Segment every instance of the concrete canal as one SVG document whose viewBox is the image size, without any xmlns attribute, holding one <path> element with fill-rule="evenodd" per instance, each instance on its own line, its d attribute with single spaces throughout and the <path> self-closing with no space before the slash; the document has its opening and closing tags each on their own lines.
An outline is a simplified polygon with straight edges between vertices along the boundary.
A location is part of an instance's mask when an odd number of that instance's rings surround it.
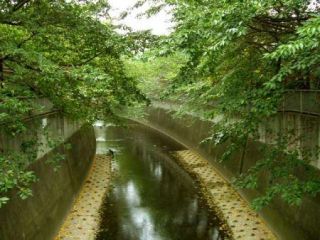
<svg viewBox="0 0 320 240">
<path fill-rule="evenodd" d="M 170 239 L 175 240 L 182 239 L 186 240 L 191 239 L 221 240 L 228 238 L 219 229 L 219 224 L 216 218 L 199 197 L 196 185 L 187 173 L 179 167 L 169 154 L 173 151 L 184 150 L 183 146 L 156 131 L 138 124 L 131 124 L 125 128 L 114 126 L 96 128 L 97 141 L 97 151 L 100 155 L 112 149 L 114 156 L 112 167 L 113 174 L 110 191 L 106 200 L 102 217 L 101 227 L 96 240 L 112 239 L 117 240 L 132 239 L 147 240 Z"/>
</svg>

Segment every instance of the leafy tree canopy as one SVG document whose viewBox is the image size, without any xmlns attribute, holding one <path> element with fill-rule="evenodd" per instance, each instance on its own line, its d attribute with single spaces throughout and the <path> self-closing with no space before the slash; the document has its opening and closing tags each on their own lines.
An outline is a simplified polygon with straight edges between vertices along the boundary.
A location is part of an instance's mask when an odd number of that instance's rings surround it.
<svg viewBox="0 0 320 240">
<path fill-rule="evenodd" d="M 204 117 L 212 119 L 215 115 L 223 115 L 224 120 L 214 124 L 212 137 L 208 139 L 218 144 L 228 141 L 229 148 L 221 159 L 227 159 L 236 151 L 242 152 L 239 161 L 243 161 L 249 138 L 259 139 L 258 130 L 260 124 L 277 113 L 279 105 L 287 89 L 319 89 L 320 77 L 319 67 L 320 63 L 320 17 L 319 13 L 320 3 L 314 0 L 246 0 L 242 1 L 236 0 L 175 0 L 152 1 L 142 0 L 138 5 L 148 2 L 154 5 L 145 14 L 154 14 L 164 7 L 170 5 L 176 26 L 173 32 L 164 42 L 159 52 L 169 54 L 180 51 L 186 54 L 188 61 L 181 67 L 180 72 L 172 82 L 170 89 L 166 91 L 168 96 L 181 101 L 186 104 L 185 110 L 192 107 L 196 110 L 200 106 L 207 106 Z M 259 175 L 264 171 L 275 170 L 270 175 L 270 182 L 274 182 L 266 192 L 265 197 L 259 199 L 254 203 L 257 208 L 261 207 L 268 203 L 276 196 L 280 196 L 286 201 L 292 204 L 300 203 L 304 194 L 315 194 L 320 192 L 320 180 L 310 173 L 310 178 L 302 181 L 296 177 L 294 173 L 297 169 L 303 168 L 310 170 L 309 159 L 302 159 L 297 149 L 291 150 L 288 145 L 287 137 L 283 134 L 278 137 L 278 144 L 276 148 L 267 152 L 264 159 L 247 173 L 242 173 L 241 178 L 237 185 L 248 187 L 257 187 Z"/>
<path fill-rule="evenodd" d="M 119 57 L 128 49 L 125 37 L 117 34 L 109 23 L 101 17 L 107 13 L 109 7 L 106 1 L 50 1 L 32 0 L 28 1 L 2 1 L 0 8 L 0 29 L 1 33 L 0 44 L 1 82 L 1 121 L 11 120 L 12 116 L 20 117 L 32 109 L 26 98 L 49 98 L 57 108 L 73 117 L 80 117 L 90 120 L 113 112 L 115 108 L 125 105 L 129 102 L 143 98 L 135 86 L 135 82 L 124 74 L 122 62 Z"/>
<path fill-rule="evenodd" d="M 119 35 L 106 17 L 109 9 L 108 1 L 64 0 L 54 1 L 32 0 L 7 0 L 0 3 L 0 94 L 1 98 L 0 113 L 0 122 L 6 122 L 8 133 L 15 134 L 25 130 L 22 118 L 34 111 L 34 99 L 47 98 L 62 112 L 70 117 L 90 121 L 113 113 L 124 106 L 145 99 L 141 90 L 153 97 L 165 87 L 164 96 L 183 102 L 185 109 L 205 107 L 203 117 L 211 119 L 222 114 L 224 120 L 214 124 L 211 136 L 208 140 L 217 144 L 227 142 L 229 147 L 221 159 L 226 159 L 236 151 L 241 153 L 238 161 L 243 162 L 249 139 L 257 140 L 259 125 L 277 113 L 278 107 L 287 89 L 319 89 L 320 83 L 320 20 L 318 0 L 183 0 L 141 0 L 136 3 L 136 8 L 148 2 L 153 6 L 145 13 L 151 15 L 170 5 L 176 28 L 169 37 L 154 37 L 149 32 L 131 33 Z M 308 156 L 289 146 L 290 137 L 283 133 L 278 139 L 278 143 L 274 148 L 265 150 L 265 157 L 246 173 L 242 173 L 236 184 L 242 187 L 256 188 L 261 172 L 268 171 L 272 183 L 263 197 L 254 201 L 257 208 L 264 206 L 277 196 L 292 204 L 300 203 L 303 195 L 320 193 L 320 180 L 312 174 Z M 27 161 L 17 161 L 12 156 L 0 159 L 1 166 L 5 169 L 0 177 L 0 191 L 5 192 L 16 186 L 21 186 L 22 192 L 28 193 L 24 187 L 34 180 L 32 175 L 24 171 Z M 301 180 L 293 172 L 302 168 L 310 172 L 309 178 Z M 132 60 L 122 55 L 135 56 Z M 6 201 L 6 197 L 0 198 L 0 203 Z M 10 163 L 17 163 L 14 168 Z"/>
<path fill-rule="evenodd" d="M 132 52 L 132 38 L 117 33 L 108 18 L 109 4 L 103 0 L 90 1 L 82 0 L 59 0 L 55 1 L 35 0 L 5 0 L 0 2 L 0 123 L 3 129 L 12 136 L 26 131 L 26 126 L 24 118 L 35 113 L 35 108 L 42 108 L 36 105 L 36 99 L 45 98 L 50 100 L 56 109 L 71 118 L 91 122 L 96 119 L 101 119 L 107 116 L 113 115 L 115 111 L 133 103 L 145 99 L 136 86 L 135 80 L 126 76 L 121 56 Z M 8 200 L 7 192 L 14 188 L 18 188 L 23 198 L 31 194 L 28 187 L 35 179 L 34 173 L 26 171 L 27 167 L 36 157 L 34 148 L 38 141 L 33 139 L 32 141 L 24 142 L 19 153 L 1 151 L 0 162 L 0 206 Z"/>
<path fill-rule="evenodd" d="M 128 75 L 137 80 L 139 89 L 150 99 L 158 100 L 163 97 L 162 91 L 169 87 L 174 78 L 178 75 L 180 67 L 187 61 L 187 57 L 181 53 L 176 53 L 172 55 L 168 56 L 157 56 L 157 54 L 152 51 L 148 51 L 144 53 L 131 58 L 125 58 L 125 68 Z"/>
</svg>

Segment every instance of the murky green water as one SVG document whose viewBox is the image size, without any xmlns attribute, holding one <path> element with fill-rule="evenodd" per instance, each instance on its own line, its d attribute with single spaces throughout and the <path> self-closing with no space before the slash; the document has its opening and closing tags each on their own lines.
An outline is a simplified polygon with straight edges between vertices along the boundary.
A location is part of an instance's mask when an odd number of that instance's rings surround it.
<svg viewBox="0 0 320 240">
<path fill-rule="evenodd" d="M 99 153 L 107 152 L 110 148 L 116 152 L 113 167 L 115 175 L 113 179 L 113 186 L 105 205 L 102 227 L 97 240 L 201 240 L 213 240 L 224 239 L 218 230 L 214 217 L 201 202 L 193 182 L 190 178 L 170 157 L 169 152 L 184 149 L 181 145 L 154 131 L 136 124 L 131 124 L 130 130 L 112 126 L 97 129 L 98 149 Z"/>
</svg>

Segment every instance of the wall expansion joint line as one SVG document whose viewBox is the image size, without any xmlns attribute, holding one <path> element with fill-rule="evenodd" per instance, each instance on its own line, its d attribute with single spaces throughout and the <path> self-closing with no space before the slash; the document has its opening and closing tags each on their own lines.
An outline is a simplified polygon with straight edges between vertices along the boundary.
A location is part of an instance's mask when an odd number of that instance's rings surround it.
<svg viewBox="0 0 320 240">
<path fill-rule="evenodd" d="M 100 211 L 109 188 L 111 173 L 111 157 L 104 155 L 96 155 L 92 166 L 88 176 L 73 206 L 65 220 L 55 240 L 94 240 L 99 229 L 100 219 Z"/>
<path fill-rule="evenodd" d="M 207 202 L 208 206 L 217 214 L 221 221 L 223 221 L 231 238 L 237 240 L 273 240 L 277 239 L 255 211 L 251 209 L 249 205 L 235 190 L 230 184 L 225 181 L 207 161 L 190 150 L 186 150 L 180 151 L 173 152 L 173 156 L 182 167 L 199 182 L 203 196 Z"/>
</svg>

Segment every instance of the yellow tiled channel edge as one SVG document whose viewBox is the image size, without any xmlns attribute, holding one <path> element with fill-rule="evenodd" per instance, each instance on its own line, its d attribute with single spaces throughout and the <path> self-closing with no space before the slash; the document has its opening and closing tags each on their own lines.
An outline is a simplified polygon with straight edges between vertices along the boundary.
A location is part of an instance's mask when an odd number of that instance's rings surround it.
<svg viewBox="0 0 320 240">
<path fill-rule="evenodd" d="M 201 193 L 207 204 L 218 216 L 223 223 L 222 228 L 227 231 L 232 239 L 239 240 L 273 240 L 277 239 L 255 211 L 251 209 L 249 205 L 224 178 L 217 173 L 213 166 L 211 166 L 209 162 L 191 150 L 180 151 L 172 152 L 173 157 L 176 159 L 177 163 L 199 182 Z"/>
<path fill-rule="evenodd" d="M 94 240 L 99 229 L 100 219 L 100 211 L 102 207 L 109 188 L 111 176 L 111 156 L 103 155 L 96 155 L 86 180 L 79 194 L 72 207 L 55 239 L 56 240 Z"/>
</svg>

